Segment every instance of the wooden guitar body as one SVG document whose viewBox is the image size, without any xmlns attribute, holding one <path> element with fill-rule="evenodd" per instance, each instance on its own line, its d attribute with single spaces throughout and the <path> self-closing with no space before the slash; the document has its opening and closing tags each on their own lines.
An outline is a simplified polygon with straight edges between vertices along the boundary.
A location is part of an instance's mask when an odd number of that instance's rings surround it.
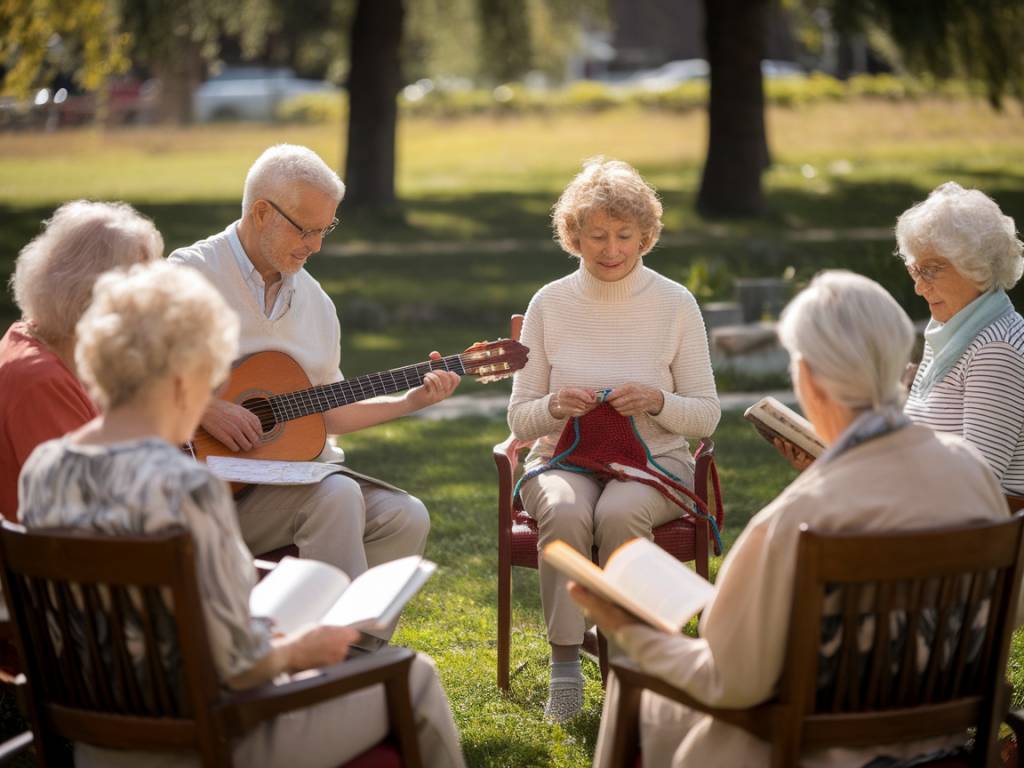
<svg viewBox="0 0 1024 768">
<path fill-rule="evenodd" d="M 301 366 L 287 354 L 275 351 L 259 352 L 244 359 L 233 368 L 229 381 L 219 396 L 223 399 L 246 407 L 260 417 L 263 428 L 263 435 L 258 445 L 249 451 L 237 452 L 231 450 L 200 427 L 193 440 L 193 449 L 198 459 L 203 461 L 209 456 L 229 456 L 252 459 L 309 461 L 316 458 L 322 452 L 327 436 L 324 418 L 320 412 L 285 421 L 275 419 L 268 398 L 277 395 L 290 395 L 299 399 L 302 391 L 310 389 L 312 385 Z"/>
</svg>

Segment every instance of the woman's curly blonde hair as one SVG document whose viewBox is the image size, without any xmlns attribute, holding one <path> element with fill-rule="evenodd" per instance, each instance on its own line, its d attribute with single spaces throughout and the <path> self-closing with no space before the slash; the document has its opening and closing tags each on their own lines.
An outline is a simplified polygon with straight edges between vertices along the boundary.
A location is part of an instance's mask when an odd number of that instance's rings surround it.
<svg viewBox="0 0 1024 768">
<path fill-rule="evenodd" d="M 97 403 L 105 410 L 123 405 L 134 399 L 153 382 L 172 373 L 190 374 L 203 368 L 208 369 L 211 388 L 224 379 L 238 350 L 239 320 L 216 289 L 198 272 L 189 267 L 159 261 L 129 268 L 111 270 L 97 278 L 93 300 L 77 325 L 75 357 L 79 376 Z"/>
<path fill-rule="evenodd" d="M 603 212 L 614 219 L 635 222 L 641 233 L 641 256 L 649 252 L 657 242 L 661 232 L 663 208 L 654 188 L 646 182 L 635 169 L 626 162 L 596 157 L 585 161 L 582 170 L 566 187 L 552 210 L 552 219 L 555 238 L 566 252 L 576 257 L 580 256 L 579 240 L 581 231 L 590 216 L 597 212 Z"/>
</svg>

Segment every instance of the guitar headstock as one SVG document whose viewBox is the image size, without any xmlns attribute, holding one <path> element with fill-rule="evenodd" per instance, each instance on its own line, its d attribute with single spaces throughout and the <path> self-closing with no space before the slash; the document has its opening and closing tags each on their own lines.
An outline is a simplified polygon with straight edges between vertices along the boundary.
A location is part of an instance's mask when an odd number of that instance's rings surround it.
<svg viewBox="0 0 1024 768">
<path fill-rule="evenodd" d="M 528 348 L 517 341 L 506 339 L 499 339 L 494 341 L 483 341 L 475 343 L 464 351 L 461 356 L 463 367 L 467 375 L 475 376 L 481 384 L 500 380 L 508 377 L 525 366 L 528 358 Z"/>
</svg>

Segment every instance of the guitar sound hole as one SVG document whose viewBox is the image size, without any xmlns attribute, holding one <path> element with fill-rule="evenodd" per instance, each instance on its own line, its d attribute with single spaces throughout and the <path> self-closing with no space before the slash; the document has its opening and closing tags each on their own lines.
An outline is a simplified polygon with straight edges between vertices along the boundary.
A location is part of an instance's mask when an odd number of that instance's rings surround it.
<svg viewBox="0 0 1024 768">
<path fill-rule="evenodd" d="M 242 406 L 252 412 L 260 419 L 262 432 L 265 434 L 271 432 L 277 425 L 272 409 L 271 405 L 266 398 L 251 398 L 241 402 Z"/>
</svg>

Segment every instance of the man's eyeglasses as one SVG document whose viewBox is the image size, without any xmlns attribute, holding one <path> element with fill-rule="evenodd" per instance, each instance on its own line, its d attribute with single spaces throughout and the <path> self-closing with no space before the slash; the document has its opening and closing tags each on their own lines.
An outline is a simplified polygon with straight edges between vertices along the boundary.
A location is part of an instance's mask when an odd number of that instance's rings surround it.
<svg viewBox="0 0 1024 768">
<path fill-rule="evenodd" d="M 276 204 L 269 200 L 264 200 L 290 224 L 297 230 L 301 239 L 306 240 L 318 236 L 322 239 L 326 238 L 337 227 L 339 220 L 335 217 L 328 226 L 321 229 L 305 229 L 298 224 Z"/>
<path fill-rule="evenodd" d="M 908 262 L 905 266 L 909 274 L 914 280 L 921 279 L 924 283 L 929 284 L 933 283 L 942 272 L 950 266 L 949 264 L 936 264 L 924 266 L 920 266 Z"/>
</svg>

